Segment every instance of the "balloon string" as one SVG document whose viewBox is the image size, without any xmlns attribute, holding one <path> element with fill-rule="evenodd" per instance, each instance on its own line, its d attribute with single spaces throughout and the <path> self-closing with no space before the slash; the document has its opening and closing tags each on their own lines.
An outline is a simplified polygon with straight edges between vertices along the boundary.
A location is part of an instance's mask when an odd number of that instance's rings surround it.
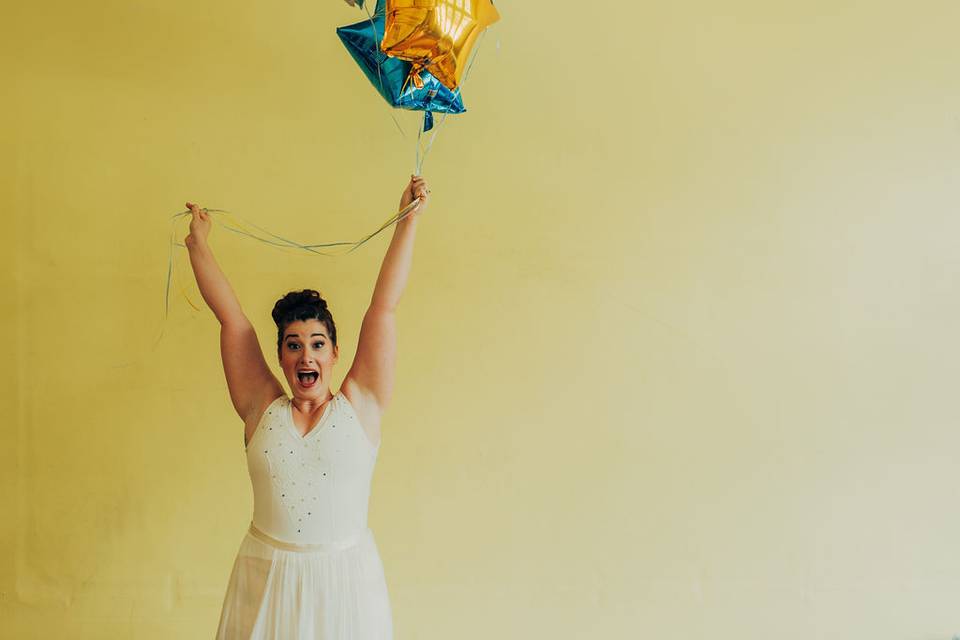
<svg viewBox="0 0 960 640">
<path fill-rule="evenodd" d="M 425 149 L 423 148 L 421 139 L 424 132 L 423 118 L 419 118 L 418 135 L 416 145 L 414 175 L 421 175 L 423 164 L 442 126 L 450 112 L 445 112 L 433 132 Z M 382 12 L 376 11 L 371 15 L 367 2 L 363 4 L 374 33 L 374 59 L 377 64 L 378 81 L 382 94 L 384 90 L 381 71 L 380 51 L 377 45 L 379 41 L 374 18 L 380 16 Z M 488 32 L 485 27 L 472 53 L 463 77 L 453 94 L 452 103 L 459 97 L 481 48 L 483 40 Z M 389 115 L 403 138 L 407 137 L 391 108 Z M 403 92 L 410 79 L 409 75 L 400 90 L 400 100 L 402 100 Z"/>
<path fill-rule="evenodd" d="M 331 256 L 338 255 L 316 250 L 322 247 L 351 246 L 339 255 L 344 255 L 352 252 L 380 233 L 388 227 L 408 217 L 420 202 L 420 198 L 415 198 L 412 202 L 385 221 L 377 230 L 354 242 L 335 242 L 315 244 L 303 244 L 279 236 L 249 221 L 226 210 L 207 209 L 207 213 L 214 213 L 228 222 L 211 217 L 211 221 L 216 221 L 220 226 L 232 232 L 249 237 L 260 242 L 285 250 L 298 249 L 317 255 Z M 171 220 L 171 232 L 163 320 L 165 324 L 169 316 L 171 282 L 175 280 L 182 295 L 193 308 L 199 311 L 200 309 L 188 296 L 179 274 L 175 274 L 174 263 L 174 246 L 186 247 L 186 245 L 175 240 L 177 218 L 192 215 L 188 210 L 172 215 Z M 244 228 L 243 222 L 272 238 L 264 238 Z M 157 343 L 163 335 L 162 328 Z"/>
<path fill-rule="evenodd" d="M 364 3 L 363 7 L 366 12 L 374 34 L 373 58 L 377 65 L 378 80 L 380 87 L 381 95 L 385 94 L 385 90 L 383 84 L 381 70 L 381 53 L 378 45 L 380 41 L 380 37 L 378 36 L 375 23 L 374 18 L 381 15 L 381 12 L 370 13 L 368 3 Z M 406 139 L 406 135 L 391 109 L 390 114 L 391 118 L 396 126 L 402 137 Z M 400 97 L 402 99 L 403 90 L 401 88 Z M 385 14 L 385 5 L 383 11 Z"/>
<path fill-rule="evenodd" d="M 420 118 L 420 122 L 418 127 L 418 131 L 416 145 L 414 175 L 421 175 L 420 173 L 422 164 L 421 155 L 421 138 L 424 131 L 425 122 L 423 118 Z"/>
<path fill-rule="evenodd" d="M 421 157 L 420 150 L 420 140 L 418 135 L 416 162 L 416 175 L 421 175 L 423 164 L 441 128 L 449 113 L 445 112 L 431 135 L 429 142 Z M 475 47 L 461 81 L 454 93 L 453 101 L 460 96 L 461 91 L 467 80 L 473 65 L 479 53 L 483 41 L 487 32 L 486 27 L 481 34 L 480 38 Z"/>
</svg>

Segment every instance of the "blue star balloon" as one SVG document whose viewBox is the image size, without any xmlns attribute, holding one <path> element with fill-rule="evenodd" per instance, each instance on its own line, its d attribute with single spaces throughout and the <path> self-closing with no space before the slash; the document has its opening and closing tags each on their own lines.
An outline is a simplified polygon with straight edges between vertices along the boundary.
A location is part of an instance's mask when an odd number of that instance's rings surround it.
<svg viewBox="0 0 960 640">
<path fill-rule="evenodd" d="M 395 107 L 426 112 L 425 125 L 433 124 L 431 112 L 450 113 L 466 112 L 459 91 L 451 91 L 428 72 L 422 72 L 423 88 L 418 88 L 408 80 L 412 65 L 408 62 L 390 57 L 381 51 L 379 46 L 384 32 L 384 2 L 379 0 L 373 18 L 337 29 L 337 33 L 349 52 L 373 85 L 390 105 Z"/>
</svg>

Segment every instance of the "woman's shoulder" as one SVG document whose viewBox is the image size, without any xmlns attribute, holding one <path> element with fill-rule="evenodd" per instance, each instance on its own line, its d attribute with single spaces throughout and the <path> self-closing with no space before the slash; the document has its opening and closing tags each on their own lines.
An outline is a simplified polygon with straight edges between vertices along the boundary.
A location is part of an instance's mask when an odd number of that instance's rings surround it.
<svg viewBox="0 0 960 640">
<path fill-rule="evenodd" d="M 244 436 L 245 448 L 250 443 L 260 427 L 271 413 L 280 411 L 285 402 L 289 402 L 289 397 L 284 393 L 274 398 L 262 406 L 252 411 L 245 422 L 244 429 Z"/>
<path fill-rule="evenodd" d="M 380 408 L 372 394 L 366 394 L 358 385 L 345 382 L 341 387 L 339 393 L 347 402 L 362 424 L 374 429 L 379 426 L 381 419 L 381 412 Z"/>
<path fill-rule="evenodd" d="M 248 417 L 247 422 L 250 426 L 255 427 L 265 418 L 268 412 L 283 406 L 289 399 L 285 393 L 281 393 L 272 398 L 265 398 L 255 406 Z"/>
<path fill-rule="evenodd" d="M 346 407 L 344 410 L 351 414 L 364 432 L 373 447 L 379 447 L 380 437 L 381 413 L 379 409 L 372 400 L 367 398 L 356 386 L 352 388 L 348 385 L 342 385 L 339 393 Z"/>
</svg>

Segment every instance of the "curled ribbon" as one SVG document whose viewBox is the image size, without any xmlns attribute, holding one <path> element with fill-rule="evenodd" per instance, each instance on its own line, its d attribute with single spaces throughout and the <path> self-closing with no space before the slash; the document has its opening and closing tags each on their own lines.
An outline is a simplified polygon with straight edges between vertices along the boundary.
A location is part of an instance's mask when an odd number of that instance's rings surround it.
<svg viewBox="0 0 960 640">
<path fill-rule="evenodd" d="M 214 209 L 206 209 L 207 213 L 218 214 L 210 219 L 227 230 L 284 250 L 302 250 L 313 254 L 328 256 L 344 255 L 352 252 L 390 226 L 403 220 L 415 210 L 421 201 L 418 197 L 387 220 L 375 231 L 354 242 L 332 242 L 312 244 L 302 244 L 275 234 L 226 210 Z M 171 231 L 166 284 L 163 322 L 165 326 L 169 313 L 171 284 L 174 280 L 174 246 L 186 247 L 175 239 L 177 218 L 192 215 L 188 209 L 171 215 Z M 181 293 L 191 307 L 198 311 L 200 307 L 191 300 L 181 279 L 177 276 L 176 283 Z M 334 247 L 349 248 L 337 254 L 326 252 L 318 249 Z M 156 342 L 162 338 L 163 328 Z"/>
</svg>

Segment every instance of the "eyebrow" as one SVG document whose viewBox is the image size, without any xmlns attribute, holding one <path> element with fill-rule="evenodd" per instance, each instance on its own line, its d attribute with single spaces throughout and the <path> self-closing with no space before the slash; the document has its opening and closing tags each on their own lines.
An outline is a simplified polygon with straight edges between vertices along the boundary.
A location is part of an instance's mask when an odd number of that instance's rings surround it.
<svg viewBox="0 0 960 640">
<path fill-rule="evenodd" d="M 289 338 L 299 338 L 299 335 L 295 334 L 287 334 L 284 339 Z M 328 337 L 323 333 L 313 333 L 310 337 L 317 336 L 318 336 L 326 338 Z"/>
</svg>

